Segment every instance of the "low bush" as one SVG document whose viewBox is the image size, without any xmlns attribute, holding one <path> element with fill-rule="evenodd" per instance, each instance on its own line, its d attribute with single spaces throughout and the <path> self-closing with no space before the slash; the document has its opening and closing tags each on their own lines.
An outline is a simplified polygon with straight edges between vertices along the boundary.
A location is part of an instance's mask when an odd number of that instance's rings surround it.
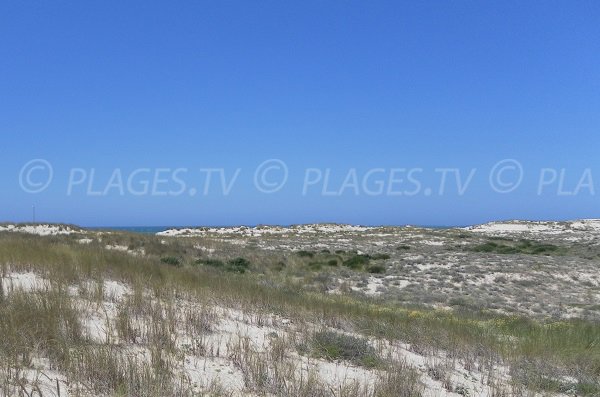
<svg viewBox="0 0 600 397">
<path fill-rule="evenodd" d="M 383 253 L 379 253 L 374 255 L 373 256 L 372 254 L 371 259 L 376 260 L 385 260 L 390 259 L 390 255 L 388 254 Z"/>
<path fill-rule="evenodd" d="M 561 247 L 551 244 L 547 244 L 539 243 L 527 240 L 522 240 L 512 244 L 499 243 L 495 241 L 491 241 L 475 246 L 471 250 L 475 252 L 503 254 L 519 254 L 542 255 L 560 254 L 563 251 Z"/>
<path fill-rule="evenodd" d="M 167 256 L 169 257 L 163 257 L 161 258 L 161 262 L 172 266 L 179 266 L 181 265 L 181 261 L 179 258 L 171 256 Z"/>
<path fill-rule="evenodd" d="M 240 273 L 245 273 L 245 271 L 249 269 L 250 265 L 250 263 L 247 259 L 240 257 L 227 261 L 227 265 L 226 270 L 231 272 Z"/>
<path fill-rule="evenodd" d="M 385 266 L 379 265 L 373 265 L 368 267 L 367 272 L 375 274 L 380 274 L 385 273 L 386 269 Z"/>
<path fill-rule="evenodd" d="M 203 265 L 221 269 L 225 271 L 236 273 L 244 273 L 250 268 L 250 263 L 247 259 L 240 257 L 233 259 L 226 262 L 226 263 L 221 260 L 217 259 L 198 259 L 195 263 L 199 265 Z"/>
<path fill-rule="evenodd" d="M 365 255 L 354 255 L 354 256 L 348 259 L 343 262 L 343 265 L 351 269 L 356 270 L 362 269 L 365 266 L 369 264 L 369 257 Z"/>
<path fill-rule="evenodd" d="M 204 265 L 219 268 L 223 268 L 225 265 L 223 261 L 216 259 L 198 259 L 195 263 L 199 265 Z"/>
<path fill-rule="evenodd" d="M 365 339 L 327 330 L 314 333 L 311 342 L 312 351 L 316 356 L 331 360 L 344 360 L 349 361 L 356 365 L 367 367 L 375 367 L 382 363 L 381 359 L 377 354 L 374 348 Z"/>
</svg>

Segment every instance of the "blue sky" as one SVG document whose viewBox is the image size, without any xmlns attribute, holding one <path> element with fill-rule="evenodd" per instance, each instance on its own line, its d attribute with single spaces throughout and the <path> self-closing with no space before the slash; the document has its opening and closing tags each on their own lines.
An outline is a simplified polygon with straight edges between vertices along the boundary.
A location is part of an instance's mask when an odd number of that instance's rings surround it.
<svg viewBox="0 0 600 397">
<path fill-rule="evenodd" d="M 0 4 L 0 130 L 3 140 L 0 150 L 0 220 L 29 221 L 35 204 L 39 220 L 92 225 L 219 225 L 272 223 L 285 224 L 325 221 L 370 224 L 464 225 L 498 219 L 562 219 L 600 216 L 600 3 L 594 1 L 502 2 L 433 1 L 415 2 L 304 1 L 300 2 L 191 1 L 173 2 L 142 1 L 48 2 L 7 1 Z M 116 168 L 125 179 L 137 169 L 185 169 L 185 194 L 172 195 L 134 194 L 109 183 Z M 252 180 L 259 164 L 268 159 L 281 159 L 288 168 L 288 179 L 279 191 L 268 194 L 258 191 Z M 523 168 L 523 180 L 513 192 L 499 193 L 490 187 L 490 171 L 503 159 L 516 159 Z M 32 159 L 45 159 L 53 168 L 52 182 L 40 193 L 23 191 L 19 176 L 23 166 Z M 365 186 L 388 181 L 392 169 L 418 169 L 419 187 L 407 183 L 400 191 L 418 191 L 413 195 L 366 194 Z M 228 178 L 241 169 L 228 195 L 212 185 L 207 195 L 190 193 L 203 190 L 202 168 L 220 168 Z M 477 169 L 463 195 L 454 186 L 439 193 L 440 168 L 458 169 L 463 181 Z M 330 172 L 329 186 L 314 182 L 303 195 L 307 167 Z M 359 180 L 373 168 L 384 170 L 357 187 L 339 188 L 353 168 Z M 563 187 L 547 178 L 539 195 L 540 175 L 545 167 L 564 173 Z M 73 167 L 85 171 L 85 181 L 67 193 Z M 32 181 L 43 181 L 44 175 L 39 169 L 31 174 Z M 100 195 L 88 194 L 90 180 L 94 191 L 107 191 Z M 275 170 L 266 177 L 271 182 L 280 176 Z M 337 191 L 338 195 L 322 195 L 323 190 Z M 515 177 L 508 170 L 502 181 Z M 171 180 L 164 186 L 179 186 Z"/>
</svg>

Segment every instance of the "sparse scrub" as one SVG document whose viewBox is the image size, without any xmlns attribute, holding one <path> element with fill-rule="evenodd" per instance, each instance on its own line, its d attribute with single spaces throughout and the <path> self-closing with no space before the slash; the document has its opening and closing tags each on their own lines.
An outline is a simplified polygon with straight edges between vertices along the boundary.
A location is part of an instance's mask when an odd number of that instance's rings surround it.
<svg viewBox="0 0 600 397">
<path fill-rule="evenodd" d="M 368 367 L 374 367 L 381 364 L 382 360 L 377 354 L 374 348 L 370 346 L 366 339 L 356 337 L 328 330 L 313 333 L 311 340 L 307 342 L 311 349 L 312 353 L 319 357 L 325 358 L 329 360 L 345 360 L 357 365 Z"/>
<path fill-rule="evenodd" d="M 35 357 L 49 358 L 54 368 L 89 392 L 119 395 L 190 395 L 190 385 L 176 375 L 187 354 L 223 357 L 223 353 L 206 342 L 221 323 L 212 305 L 216 304 L 250 313 L 256 328 L 266 327 L 265 313 L 275 313 L 302 330 L 305 323 L 340 328 L 308 334 L 305 354 L 383 372 L 368 395 L 362 385 L 350 382 L 335 389 L 337 395 L 418 396 L 422 390 L 417 373 L 408 366 L 386 371 L 388 359 L 364 340 L 368 338 L 409 344 L 412 351 L 425 356 L 440 352 L 474 370 L 492 373 L 498 364 L 509 367 L 515 390 L 524 395 L 532 390 L 597 396 L 600 332 L 595 321 L 508 316 L 481 309 L 497 304 L 502 310 L 511 305 L 486 294 L 494 288 L 501 292 L 511 288 L 522 294 L 517 271 L 532 272 L 520 281 L 532 289 L 549 272 L 556 269 L 552 258 L 535 257 L 518 269 L 503 258 L 485 270 L 470 263 L 431 269 L 425 260 L 409 259 L 387 263 L 385 269 L 392 277 L 402 271 L 396 297 L 377 300 L 349 294 L 323 294 L 329 285 L 347 285 L 339 290 L 354 288 L 361 277 L 368 282 L 376 277 L 354 271 L 347 261 L 359 262 L 356 270 L 370 271 L 376 256 L 342 253 L 339 258 L 324 252 L 315 253 L 313 260 L 296 255 L 296 251 L 265 252 L 220 242 L 209 245 L 220 250 L 210 256 L 223 259 L 198 259 L 199 266 L 174 266 L 160 259 L 172 255 L 187 264 L 206 254 L 194 245 L 210 243 L 185 240 L 170 248 L 171 239 L 164 244 L 164 254 L 133 255 L 104 248 L 104 244 L 79 244 L 64 236 L 44 238 L 2 234 L 0 238 L 0 266 L 3 277 L 15 272 L 32 272 L 48 281 L 48 287 L 26 292 L 4 288 L 0 300 L 0 382 L 9 372 L 11 385 L 17 387 L 15 373 L 29 367 Z M 331 388 L 314 374 L 298 379 L 290 341 L 285 336 L 271 337 L 266 351 L 243 343 L 227 354 L 244 375 L 247 389 L 257 394 L 331 396 Z M 118 336 L 101 343 L 86 338 L 84 310 L 106 310 L 114 306 L 114 315 L 106 324 L 106 333 Z M 116 280 L 131 288 L 122 298 L 107 290 L 106 280 Z M 431 310 L 422 304 L 441 302 L 454 304 L 454 310 Z M 505 273 L 488 278 L 484 295 L 467 282 L 483 283 L 487 273 Z M 126 361 L 130 347 L 145 351 L 147 355 Z M 309 262 L 319 262 L 325 271 L 318 273 L 305 272 Z M 409 270 L 429 275 L 423 283 L 408 277 Z M 520 299 L 543 314 L 547 312 L 543 305 L 536 305 Z M 568 283 L 582 283 L 585 278 L 566 276 Z M 271 270 L 284 258 L 286 264 L 277 274 Z M 243 278 L 213 269 L 247 273 Z M 535 260 L 545 264 L 541 270 L 530 265 Z M 596 288 L 597 281 L 591 277 L 588 288 Z M 145 247 L 157 238 L 144 237 Z M 180 335 L 193 336 L 193 343 Z M 536 252 L 533 243 L 526 249 Z M 123 244 L 115 234 L 115 244 Z M 402 296 L 407 304 L 398 304 Z M 214 391 L 221 390 L 215 382 Z"/>
<path fill-rule="evenodd" d="M 227 271 L 233 272 L 236 273 L 244 273 L 248 270 L 250 266 L 250 262 L 246 259 L 241 257 L 237 257 L 237 258 L 231 260 L 227 262 L 227 268 L 226 266 Z"/>
<path fill-rule="evenodd" d="M 424 386 L 421 382 L 419 373 L 414 368 L 410 368 L 406 363 L 402 362 L 391 365 L 386 372 L 381 375 L 374 388 L 374 397 L 420 397 L 425 389 Z"/>
<path fill-rule="evenodd" d="M 558 246 L 551 244 L 545 244 L 526 240 L 522 240 L 513 244 L 504 244 L 491 241 L 478 245 L 471 249 L 475 252 L 505 254 L 519 254 L 542 255 L 562 254 L 565 250 Z"/>
<path fill-rule="evenodd" d="M 250 267 L 250 262 L 246 259 L 241 257 L 237 257 L 226 262 L 218 259 L 200 259 L 195 262 L 197 264 L 204 265 L 220 269 L 228 272 L 244 274 Z"/>
<path fill-rule="evenodd" d="M 206 307 L 202 306 L 203 307 L 190 307 L 185 309 L 184 314 L 183 325 L 187 335 L 194 337 L 203 335 L 207 333 L 211 333 L 218 322 L 218 316 L 214 311 Z"/>
<path fill-rule="evenodd" d="M 374 274 L 380 274 L 385 273 L 386 269 L 386 267 L 382 265 L 372 265 L 367 268 L 367 272 Z"/>
<path fill-rule="evenodd" d="M 176 257 L 170 256 L 166 256 L 168 257 L 163 257 L 161 258 L 161 262 L 172 266 L 180 266 L 181 264 L 181 259 Z"/>
<path fill-rule="evenodd" d="M 379 253 L 375 254 L 370 256 L 372 257 L 369 257 L 373 260 L 385 260 L 390 259 L 390 255 L 388 254 L 382 253 Z"/>
<path fill-rule="evenodd" d="M 218 268 L 222 268 L 225 266 L 224 262 L 218 259 L 198 259 L 195 263 L 199 265 L 204 265 L 213 267 Z"/>
<path fill-rule="evenodd" d="M 354 270 L 358 270 L 362 269 L 369 264 L 369 257 L 365 255 L 355 255 L 350 258 L 344 261 L 343 265 L 349 268 Z"/>
<path fill-rule="evenodd" d="M 323 263 L 321 262 L 316 261 L 312 261 L 308 263 L 308 267 L 312 270 L 317 271 L 321 270 L 323 266 Z"/>
<path fill-rule="evenodd" d="M 310 251 L 302 250 L 298 251 L 296 253 L 299 257 L 306 258 L 313 258 L 315 255 L 315 253 Z"/>
</svg>

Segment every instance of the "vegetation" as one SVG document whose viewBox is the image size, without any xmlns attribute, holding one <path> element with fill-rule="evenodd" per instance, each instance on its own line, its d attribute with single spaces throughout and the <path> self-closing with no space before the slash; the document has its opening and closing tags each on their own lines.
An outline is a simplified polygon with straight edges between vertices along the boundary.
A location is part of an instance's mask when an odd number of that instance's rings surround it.
<svg viewBox="0 0 600 397">
<path fill-rule="evenodd" d="M 375 274 L 380 274 L 385 273 L 386 269 L 385 266 L 381 265 L 372 265 L 367 268 L 367 272 Z"/>
<path fill-rule="evenodd" d="M 241 257 L 237 257 L 226 262 L 218 259 L 198 259 L 195 263 L 199 265 L 204 265 L 220 269 L 228 272 L 244 274 L 250 267 L 250 262 L 246 259 Z"/>
<path fill-rule="evenodd" d="M 181 261 L 180 259 L 176 257 L 168 256 L 169 257 L 165 257 L 161 258 L 161 262 L 170 265 L 175 266 L 179 266 L 181 265 Z"/>
<path fill-rule="evenodd" d="M 210 259 L 198 259 L 195 263 L 198 265 L 204 265 L 213 267 L 218 268 L 224 268 L 226 264 L 222 261 L 218 259 L 212 259 L 208 258 Z"/>
<path fill-rule="evenodd" d="M 309 270 L 314 271 L 322 271 L 327 268 L 335 268 L 341 264 L 346 267 L 355 271 L 364 271 L 375 274 L 385 273 L 385 268 L 382 264 L 370 265 L 371 261 L 378 261 L 390 259 L 391 255 L 384 253 L 376 253 L 371 255 L 367 254 L 359 254 L 354 251 L 336 250 L 334 255 L 327 249 L 323 249 L 318 252 L 314 251 L 308 251 L 304 250 L 296 251 L 296 255 L 306 261 L 304 263 Z"/>
<path fill-rule="evenodd" d="M 512 244 L 504 244 L 491 241 L 475 246 L 472 250 L 475 252 L 494 253 L 501 254 L 519 254 L 542 255 L 562 254 L 565 250 L 560 247 L 552 244 L 544 244 L 527 240 L 521 240 Z"/>
<path fill-rule="evenodd" d="M 373 367 L 382 364 L 382 360 L 377 354 L 376 350 L 365 339 L 332 331 L 325 330 L 314 333 L 310 342 L 313 354 L 319 357 L 323 357 L 329 360 L 344 360 L 352 362 L 353 364 L 368 367 Z"/>
<path fill-rule="evenodd" d="M 343 265 L 351 269 L 356 270 L 362 269 L 369 264 L 370 260 L 369 256 L 365 255 L 354 255 L 348 259 L 343 262 Z"/>
<path fill-rule="evenodd" d="M 389 254 L 382 253 L 379 253 L 372 255 L 369 257 L 373 260 L 386 260 L 391 258 Z"/>
<path fill-rule="evenodd" d="M 305 257 L 292 254 L 283 267 L 278 256 L 253 257 L 251 252 L 233 251 L 229 258 L 191 260 L 199 252 L 177 241 L 169 241 L 153 254 L 139 255 L 105 249 L 104 243 L 78 244 L 75 237 L 38 237 L 0 232 L 0 275 L 4 278 L 12 272 L 33 272 L 48 282 L 48 286 L 29 293 L 9 290 L 5 284 L 0 291 L 0 394 L 9 395 L 20 388 L 19 381 L 37 356 L 49 359 L 53 367 L 90 393 L 128 395 L 191 395 L 191 389 L 174 375 L 178 364 L 174 359 L 183 349 L 176 330 L 187 329 L 199 342 L 214 329 L 219 317 L 209 308 L 216 302 L 260 319 L 272 312 L 285 317 L 301 328 L 320 327 L 304 341 L 308 352 L 316 357 L 345 361 L 368 368 L 379 367 L 382 362 L 399 369 L 398 373 L 386 372 L 371 392 L 377 396 L 419 395 L 418 374 L 400 362 L 390 362 L 384 351 L 368 343 L 366 339 L 409 344 L 413 352 L 440 352 L 465 365 L 492 374 L 503 364 L 510 370 L 513 390 L 596 395 L 600 394 L 600 328 L 597 323 L 581 319 L 559 320 L 549 318 L 536 320 L 516 315 L 504 315 L 485 310 L 436 310 L 359 297 L 353 294 L 320 294 L 286 278 L 284 274 L 270 275 L 257 264 L 279 266 L 291 272 L 306 265 Z M 285 351 L 294 343 L 279 337 L 266 356 L 241 342 L 229 351 L 246 380 L 247 387 L 260 393 L 281 391 L 285 384 L 279 374 L 286 373 Z M 86 308 L 101 308 L 107 293 L 102 287 L 105 280 L 114 280 L 131 287 L 133 293 L 117 305 L 117 315 L 103 341 L 92 338 L 82 322 L 87 316 Z M 334 259 L 345 266 L 339 268 L 319 259 L 324 271 L 375 270 L 368 255 L 350 254 L 345 249 L 343 259 Z M 293 393 L 321 390 L 330 395 L 327 388 L 315 378 L 287 382 L 286 387 L 293 388 Z M 118 341 L 145 346 L 151 359 L 125 359 Z M 211 354 L 210 347 L 202 343 L 184 348 L 203 357 Z M 184 297 L 204 309 L 185 310 L 174 302 Z M 541 244 L 518 242 L 515 246 L 530 253 L 538 252 Z M 204 387 L 219 396 L 219 384 Z M 150 237 L 148 243 L 133 243 L 146 248 L 155 244 Z M 334 255 L 322 252 L 311 258 L 325 258 Z M 431 372 L 444 378 L 442 370 L 437 367 Z M 84 296 L 88 305 L 77 304 Z M 357 395 L 366 395 L 362 389 L 357 389 Z M 177 264 L 164 258 L 177 258 Z M 74 287 L 79 296 L 69 293 Z M 31 391 L 35 381 L 28 382 Z M 547 247 L 548 252 L 561 252 Z"/>
</svg>

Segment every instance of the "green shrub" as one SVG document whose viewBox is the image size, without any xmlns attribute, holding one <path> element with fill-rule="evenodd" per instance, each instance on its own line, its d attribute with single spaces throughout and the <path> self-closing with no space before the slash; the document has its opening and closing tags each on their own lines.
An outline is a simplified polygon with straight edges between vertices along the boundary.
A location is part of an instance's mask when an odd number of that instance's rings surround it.
<svg viewBox="0 0 600 397">
<path fill-rule="evenodd" d="M 214 259 L 198 259 L 195 263 L 199 265 L 204 265 L 219 268 L 223 268 L 225 265 L 222 260 Z"/>
<path fill-rule="evenodd" d="M 327 265 L 333 267 L 338 266 L 338 260 L 336 259 L 330 259 L 329 261 L 328 259 Z"/>
<path fill-rule="evenodd" d="M 372 256 L 371 255 L 371 259 L 376 260 L 385 260 L 390 259 L 390 255 L 388 254 L 383 253 L 379 253 Z"/>
<path fill-rule="evenodd" d="M 356 255 L 348 259 L 343 262 L 343 265 L 350 268 L 351 269 L 356 270 L 361 269 L 365 266 L 369 264 L 369 257 L 365 255 Z"/>
<path fill-rule="evenodd" d="M 475 246 L 472 250 L 475 252 L 493 252 L 497 250 L 498 246 L 499 245 L 495 242 L 490 242 L 492 241 Z"/>
<path fill-rule="evenodd" d="M 521 241 L 511 244 L 498 243 L 494 241 L 490 241 L 476 246 L 470 249 L 475 252 L 505 254 L 519 254 L 542 255 L 558 254 L 561 253 L 561 248 L 555 245 L 549 244 L 543 244 L 526 240 L 521 240 Z"/>
<path fill-rule="evenodd" d="M 548 244 L 541 244 L 531 248 L 531 253 L 536 255 L 543 254 L 548 254 L 553 253 L 557 251 L 559 251 L 559 247 L 554 245 Z"/>
<path fill-rule="evenodd" d="M 167 264 L 173 266 L 179 266 L 181 265 L 181 261 L 179 258 L 171 256 L 167 256 L 169 257 L 163 257 L 160 259 L 162 263 Z"/>
<path fill-rule="evenodd" d="M 240 273 L 245 273 L 245 272 L 250 266 L 250 262 L 244 258 L 240 257 L 228 261 L 226 270 L 231 272 Z"/>
<path fill-rule="evenodd" d="M 296 254 L 300 257 L 307 257 L 311 258 L 314 257 L 314 252 L 312 252 L 304 250 L 301 250 L 296 252 Z"/>
<path fill-rule="evenodd" d="M 327 330 L 314 333 L 311 343 L 313 353 L 317 356 L 330 360 L 344 360 L 349 361 L 356 365 L 367 367 L 375 367 L 381 364 L 382 360 L 377 354 L 374 348 L 365 339 Z"/>
<path fill-rule="evenodd" d="M 386 269 L 385 266 L 379 265 L 373 265 L 368 267 L 367 271 L 370 273 L 376 274 L 380 274 L 385 273 Z"/>
<path fill-rule="evenodd" d="M 221 269 L 225 271 L 236 273 L 244 273 L 250 268 L 250 263 L 247 259 L 240 257 L 228 261 L 225 264 L 222 260 L 216 259 L 198 259 L 195 263 L 199 265 L 204 265 L 213 267 Z"/>
<path fill-rule="evenodd" d="M 401 245 L 396 248 L 398 250 L 410 250 L 410 246 L 406 245 Z"/>
<path fill-rule="evenodd" d="M 523 251 L 516 247 L 506 246 L 502 245 L 497 247 L 495 251 L 499 254 L 510 254 L 525 253 L 527 252 Z"/>
</svg>

